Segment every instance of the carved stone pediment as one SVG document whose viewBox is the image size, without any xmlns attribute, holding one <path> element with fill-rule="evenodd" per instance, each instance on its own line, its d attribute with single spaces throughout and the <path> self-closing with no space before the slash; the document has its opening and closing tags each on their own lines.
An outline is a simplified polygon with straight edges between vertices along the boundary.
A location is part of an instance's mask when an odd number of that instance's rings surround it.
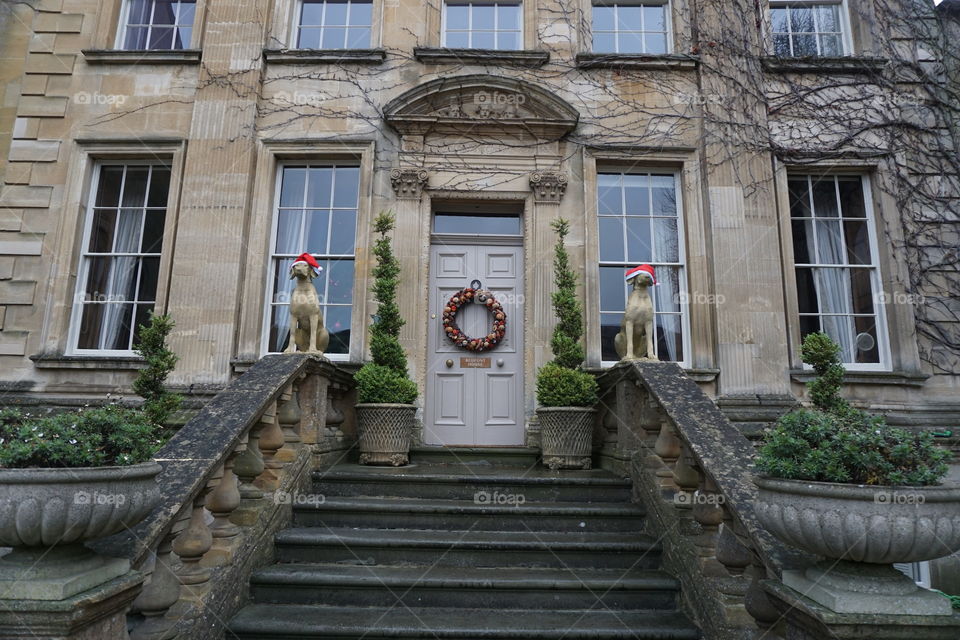
<svg viewBox="0 0 960 640">
<path fill-rule="evenodd" d="M 579 113 L 565 101 L 554 94 L 534 84 L 516 79 L 482 75 L 468 75 L 434 80 L 411 89 L 388 103 L 384 109 L 385 121 L 402 134 L 420 135 L 433 131 L 462 131 L 468 129 L 475 135 L 497 135 L 518 127 L 544 138 L 557 138 L 572 130 L 578 122 Z"/>
</svg>

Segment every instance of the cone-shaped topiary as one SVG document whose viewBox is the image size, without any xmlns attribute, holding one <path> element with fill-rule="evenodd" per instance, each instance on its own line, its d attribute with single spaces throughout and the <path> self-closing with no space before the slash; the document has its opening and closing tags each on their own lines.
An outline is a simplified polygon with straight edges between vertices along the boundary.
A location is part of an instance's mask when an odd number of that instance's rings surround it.
<svg viewBox="0 0 960 640">
<path fill-rule="evenodd" d="M 581 342 L 583 330 L 583 310 L 576 293 L 577 277 L 570 267 L 569 256 L 565 247 L 565 239 L 569 232 L 569 222 L 563 219 L 557 219 L 550 224 L 557 235 L 553 261 L 556 290 L 552 295 L 554 310 L 558 320 L 551 339 L 551 348 L 555 359 L 538 371 L 537 390 L 538 400 L 542 406 L 591 406 L 596 402 L 597 384 L 593 376 L 581 370 L 585 355 Z"/>
<path fill-rule="evenodd" d="M 149 323 L 140 326 L 138 336 L 139 342 L 134 350 L 146 360 L 147 367 L 141 370 L 133 383 L 133 390 L 144 399 L 143 412 L 152 423 L 159 426 L 164 426 L 173 414 L 181 405 L 182 397 L 165 389 L 164 384 L 166 379 L 175 366 L 179 358 L 165 343 L 175 324 L 169 315 L 158 315 L 151 313 Z"/>
<path fill-rule="evenodd" d="M 393 253 L 389 234 L 394 227 L 395 218 L 391 212 L 381 212 L 374 221 L 374 232 L 378 235 L 373 250 L 377 263 L 373 271 L 374 281 L 373 287 L 374 299 L 377 303 L 377 310 L 370 328 L 371 339 L 370 343 L 372 362 L 364 365 L 355 377 L 359 402 L 392 403 L 410 404 L 417 398 L 416 384 L 408 378 L 407 359 L 399 340 L 400 329 L 405 323 L 400 314 L 396 299 L 396 292 L 399 281 L 400 265 Z"/>
</svg>

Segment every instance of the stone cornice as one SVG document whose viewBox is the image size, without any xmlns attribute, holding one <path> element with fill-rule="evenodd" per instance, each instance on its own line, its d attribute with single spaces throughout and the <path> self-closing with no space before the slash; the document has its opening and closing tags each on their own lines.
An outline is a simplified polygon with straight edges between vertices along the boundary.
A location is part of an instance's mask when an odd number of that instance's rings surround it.
<svg viewBox="0 0 960 640">
<path fill-rule="evenodd" d="M 843 74 L 878 73 L 890 62 L 886 58 L 849 56 L 837 57 L 806 57 L 798 58 L 767 56 L 760 59 L 766 71 L 777 73 Z"/>
<path fill-rule="evenodd" d="M 117 64 L 134 65 L 173 64 L 199 64 L 201 57 L 201 49 L 159 50 L 126 50 L 104 49 L 83 49 L 82 53 L 87 64 Z"/>
<path fill-rule="evenodd" d="M 578 53 L 575 59 L 578 68 L 586 69 L 599 68 L 610 68 L 644 70 L 694 71 L 700 63 L 699 56 L 680 54 L 664 54 L 656 55 L 634 54 L 599 53 Z"/>
<path fill-rule="evenodd" d="M 549 61 L 549 52 L 536 50 L 499 50 L 421 47 L 415 47 L 413 56 L 419 61 L 426 64 L 492 64 L 509 66 L 532 67 L 539 67 Z"/>
<path fill-rule="evenodd" d="M 272 64 L 379 64 L 385 60 L 387 52 L 383 49 L 264 49 L 263 54 L 266 61 Z"/>
</svg>

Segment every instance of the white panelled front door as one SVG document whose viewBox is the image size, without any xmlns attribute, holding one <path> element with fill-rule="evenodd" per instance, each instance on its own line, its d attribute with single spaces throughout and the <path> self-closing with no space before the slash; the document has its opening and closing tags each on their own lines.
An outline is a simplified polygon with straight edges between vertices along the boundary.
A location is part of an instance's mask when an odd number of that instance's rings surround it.
<svg viewBox="0 0 960 640">
<path fill-rule="evenodd" d="M 523 269 L 523 250 L 521 246 L 507 246 L 434 244 L 431 251 L 430 302 L 430 321 L 425 408 L 425 439 L 428 444 L 457 445 L 524 445 L 522 317 Z M 442 323 L 443 308 L 453 294 L 471 285 L 472 280 L 480 280 L 483 288 L 491 290 L 506 312 L 506 334 L 504 340 L 491 350 L 476 353 L 456 347 L 445 335 Z M 469 304 L 459 309 L 457 324 L 469 337 L 488 334 L 492 323 L 491 314 L 479 304 Z"/>
</svg>

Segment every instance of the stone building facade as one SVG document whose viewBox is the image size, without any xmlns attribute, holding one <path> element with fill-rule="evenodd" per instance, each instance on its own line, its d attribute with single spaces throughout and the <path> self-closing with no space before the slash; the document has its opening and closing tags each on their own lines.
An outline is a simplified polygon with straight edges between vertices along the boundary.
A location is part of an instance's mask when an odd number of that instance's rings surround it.
<svg viewBox="0 0 960 640">
<path fill-rule="evenodd" d="M 804 395 L 800 335 L 822 328 L 842 343 L 853 399 L 910 425 L 956 425 L 960 412 L 957 289 L 957 183 L 954 165 L 929 163 L 957 145 L 957 123 L 944 122 L 933 94 L 949 85 L 950 61 L 940 59 L 934 40 L 955 15 L 928 2 L 707 0 L 462 2 L 261 0 L 30 0 L 0 8 L 5 99 L 0 111 L 0 381 L 8 400 L 83 398 L 128 389 L 136 365 L 132 327 L 152 310 L 170 312 L 177 324 L 171 345 L 181 357 L 173 383 L 196 390 L 215 390 L 262 355 L 284 345 L 288 264 L 301 252 L 312 252 L 326 269 L 317 281 L 335 360 L 362 362 L 371 314 L 371 218 L 382 209 L 397 215 L 394 244 L 401 263 L 402 340 L 420 389 L 426 441 L 456 444 L 520 444 L 529 440 L 536 369 L 550 358 L 553 235 L 549 223 L 560 216 L 572 222 L 569 246 L 582 283 L 589 368 L 608 365 L 625 298 L 622 269 L 645 262 L 657 267 L 658 357 L 678 361 L 741 423 L 767 420 Z M 509 322 L 505 342 L 487 354 L 462 353 L 444 339 L 439 316 L 446 298 L 477 279 L 503 302 Z M 906 237 L 933 206 L 931 240 L 920 250 Z M 462 324 L 469 333 L 486 327 L 482 309 L 466 309 Z M 923 176 L 916 194 L 903 188 L 906 174 Z"/>
</svg>

